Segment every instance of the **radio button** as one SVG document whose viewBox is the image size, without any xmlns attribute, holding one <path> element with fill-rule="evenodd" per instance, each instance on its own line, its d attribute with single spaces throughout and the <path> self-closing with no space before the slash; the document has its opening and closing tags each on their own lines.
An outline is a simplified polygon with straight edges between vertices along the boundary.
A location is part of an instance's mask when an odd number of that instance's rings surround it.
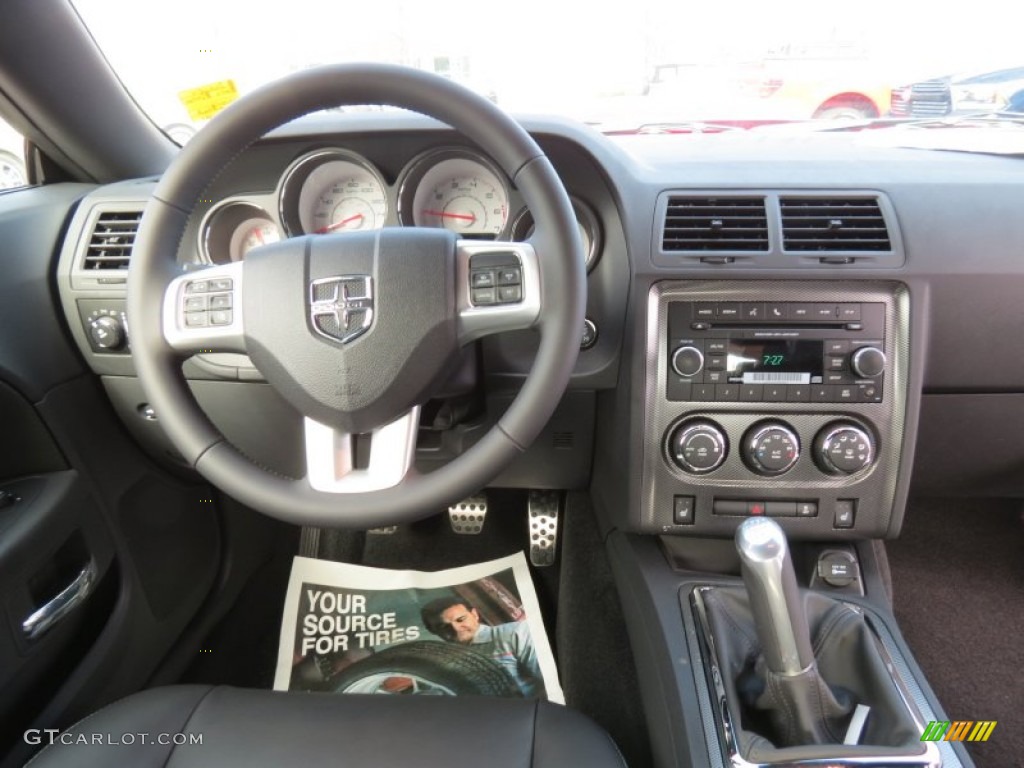
<svg viewBox="0 0 1024 768">
<path fill-rule="evenodd" d="M 835 320 L 837 317 L 837 307 L 833 304 L 814 304 L 814 310 L 815 318 L 819 320 Z"/>
<path fill-rule="evenodd" d="M 844 322 L 860 322 L 862 319 L 860 304 L 840 304 L 838 307 L 838 318 Z"/>
<path fill-rule="evenodd" d="M 834 402 L 833 392 L 835 387 L 828 385 L 815 385 L 811 387 L 811 402 Z"/>
<path fill-rule="evenodd" d="M 715 395 L 715 401 L 726 402 L 734 402 L 739 400 L 739 385 L 733 384 L 721 384 L 716 386 Z"/>
<path fill-rule="evenodd" d="M 744 320 L 759 321 L 764 319 L 766 310 L 764 302 L 744 302 L 741 306 L 741 314 Z"/>
<path fill-rule="evenodd" d="M 693 316 L 695 319 L 706 320 L 713 320 L 717 315 L 717 305 L 713 303 L 697 303 L 694 305 Z"/>
<path fill-rule="evenodd" d="M 847 355 L 850 351 L 850 342 L 847 340 L 831 340 L 825 342 L 825 350 L 827 355 Z"/>
<path fill-rule="evenodd" d="M 728 342 L 724 340 L 711 340 L 705 342 L 705 352 L 710 356 L 721 356 L 727 354 Z"/>
<path fill-rule="evenodd" d="M 711 402 L 715 400 L 715 395 L 716 385 L 712 384 L 694 384 L 692 387 L 691 396 L 693 401 L 707 402 Z"/>
<path fill-rule="evenodd" d="M 856 402 L 858 399 L 858 391 L 857 387 L 851 386 L 840 386 L 835 389 L 835 402 Z"/>
<path fill-rule="evenodd" d="M 707 369 L 710 371 L 724 371 L 726 368 L 726 358 L 723 356 L 709 356 L 707 359 Z"/>
<path fill-rule="evenodd" d="M 787 389 L 787 402 L 809 402 L 811 394 L 811 387 L 808 385 L 789 385 Z"/>
<path fill-rule="evenodd" d="M 789 305 L 785 303 L 768 303 L 766 306 L 766 318 L 769 320 L 780 320 L 787 319 L 789 315 Z"/>
<path fill-rule="evenodd" d="M 785 402 L 787 398 L 787 387 L 784 385 L 764 385 L 764 389 L 763 400 L 766 402 Z"/>
<path fill-rule="evenodd" d="M 839 357 L 827 357 L 826 370 L 831 371 L 846 371 L 846 358 L 841 356 Z"/>
<path fill-rule="evenodd" d="M 791 319 L 803 321 L 814 320 L 814 305 L 810 304 L 790 304 L 789 316 Z"/>
<path fill-rule="evenodd" d="M 880 384 L 865 384 L 858 387 L 858 402 L 882 402 L 882 388 Z"/>
<path fill-rule="evenodd" d="M 745 402 L 761 402 L 763 399 L 763 385 L 744 384 L 740 386 L 740 393 L 739 400 Z"/>
<path fill-rule="evenodd" d="M 700 349 L 692 345 L 685 345 L 675 350 L 672 355 L 671 364 L 674 371 L 685 378 L 690 378 L 696 375 L 702 370 L 704 363 L 704 356 Z"/>
<path fill-rule="evenodd" d="M 837 385 L 850 383 L 849 377 L 844 373 L 827 373 L 824 378 L 824 383 L 830 385 Z"/>
<path fill-rule="evenodd" d="M 740 315 L 740 304 L 737 302 L 723 302 L 718 305 L 718 318 L 728 320 L 732 320 L 739 319 Z"/>
<path fill-rule="evenodd" d="M 727 374 L 723 371 L 706 371 L 704 375 L 704 383 L 711 384 L 723 384 L 727 383 Z"/>
</svg>

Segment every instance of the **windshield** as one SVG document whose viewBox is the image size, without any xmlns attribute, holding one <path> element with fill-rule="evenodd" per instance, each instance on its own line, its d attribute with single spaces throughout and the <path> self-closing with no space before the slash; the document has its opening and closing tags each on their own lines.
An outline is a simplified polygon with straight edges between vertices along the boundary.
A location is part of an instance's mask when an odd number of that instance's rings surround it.
<svg viewBox="0 0 1024 768">
<path fill-rule="evenodd" d="M 815 125 L 889 118 L 916 120 L 1023 109 L 1024 61 L 1011 3 L 979 0 L 968 9 L 949 14 L 905 0 L 833 4 L 796 0 L 778 4 L 761 0 L 735 0 L 727 5 L 660 0 L 636 0 L 624 5 L 579 4 L 555 0 L 524 0 L 498 5 L 441 6 L 416 0 L 376 0 L 366 3 L 290 0 L 283 5 L 242 6 L 220 0 L 182 0 L 169 6 L 138 0 L 74 0 L 78 9 L 122 81 L 153 120 L 179 142 L 184 142 L 224 105 L 264 82 L 307 67 L 344 61 L 386 61 L 428 70 L 469 86 L 513 113 L 558 114 L 589 123 L 606 132 L 686 132 L 757 127 L 780 122 L 813 121 Z"/>
</svg>

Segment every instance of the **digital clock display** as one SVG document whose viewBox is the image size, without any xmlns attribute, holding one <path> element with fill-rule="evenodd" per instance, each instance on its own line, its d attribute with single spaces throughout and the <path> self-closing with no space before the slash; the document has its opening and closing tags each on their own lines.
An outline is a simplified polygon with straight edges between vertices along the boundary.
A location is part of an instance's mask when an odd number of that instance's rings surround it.
<svg viewBox="0 0 1024 768">
<path fill-rule="evenodd" d="M 815 340 L 745 339 L 733 339 L 728 342 L 727 373 L 729 382 L 764 384 L 808 384 L 821 382 L 823 373 L 823 342 Z"/>
</svg>

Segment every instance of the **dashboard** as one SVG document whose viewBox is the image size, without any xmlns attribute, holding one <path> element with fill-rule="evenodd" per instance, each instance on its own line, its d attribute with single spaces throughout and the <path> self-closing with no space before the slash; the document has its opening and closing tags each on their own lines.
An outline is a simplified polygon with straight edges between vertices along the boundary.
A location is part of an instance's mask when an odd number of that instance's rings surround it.
<svg viewBox="0 0 1024 768">
<path fill-rule="evenodd" d="M 1015 344 L 1024 271 L 1016 243 L 1024 242 L 1024 188 L 1018 159 L 859 145 L 847 134 L 785 136 L 740 132 L 727 135 L 607 137 L 567 120 L 537 119 L 523 123 L 548 155 L 569 192 L 588 258 L 587 328 L 570 387 L 547 430 L 517 464 L 495 481 L 495 486 L 593 489 L 606 524 L 638 532 L 694 536 L 728 536 L 745 515 L 776 515 L 792 536 L 831 539 L 897 536 L 910 487 L 942 493 L 952 485 L 976 495 L 1024 492 L 1009 470 L 1024 458 L 1012 436 L 1024 427 L 1024 356 L 989 353 Z M 242 260 L 251 249 L 280 238 L 338 231 L 408 226 L 447 227 L 466 239 L 526 241 L 531 235 L 530 213 L 508 178 L 476 147 L 444 125 L 414 115 L 322 115 L 287 125 L 250 147 L 229 164 L 198 201 L 179 248 L 179 261 L 190 270 Z M 71 222 L 58 267 L 58 285 L 71 333 L 129 430 L 162 462 L 175 458 L 135 378 L 124 308 L 125 272 L 135 231 L 155 178 L 99 187 L 81 202 Z M 536 335 L 519 330 L 477 341 L 421 429 L 416 464 L 427 470 L 459 455 L 499 419 L 532 364 Z M 185 364 L 194 394 L 219 428 L 248 454 L 285 474 L 302 473 L 300 418 L 273 393 L 245 355 L 197 355 Z M 946 450 L 963 438 L 973 450 Z"/>
</svg>

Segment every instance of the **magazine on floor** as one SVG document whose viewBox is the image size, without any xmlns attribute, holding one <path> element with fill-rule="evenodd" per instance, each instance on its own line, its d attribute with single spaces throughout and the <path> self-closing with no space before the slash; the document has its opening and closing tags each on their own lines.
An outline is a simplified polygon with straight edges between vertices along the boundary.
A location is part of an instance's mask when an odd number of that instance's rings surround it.
<svg viewBox="0 0 1024 768">
<path fill-rule="evenodd" d="M 274 689 L 404 695 L 484 695 L 536 698 L 565 703 L 524 554 L 518 554 L 489 562 L 434 572 L 397 571 L 298 557 L 294 559 L 285 602 Z"/>
</svg>

